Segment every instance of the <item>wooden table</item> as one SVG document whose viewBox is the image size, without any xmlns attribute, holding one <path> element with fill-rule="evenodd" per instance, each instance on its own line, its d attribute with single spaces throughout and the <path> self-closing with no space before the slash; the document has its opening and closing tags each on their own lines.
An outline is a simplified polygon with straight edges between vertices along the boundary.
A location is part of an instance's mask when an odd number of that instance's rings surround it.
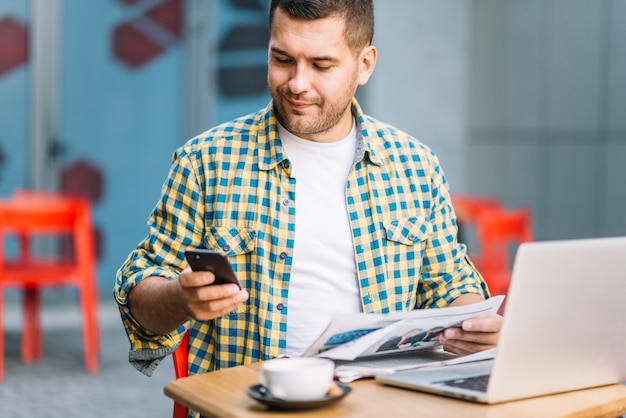
<svg viewBox="0 0 626 418">
<path fill-rule="evenodd" d="M 168 383 L 164 389 L 165 394 L 181 404 L 201 413 L 203 417 L 236 418 L 277 416 L 284 417 L 376 417 L 382 418 L 417 417 L 423 418 L 434 417 L 488 418 L 501 417 L 513 418 L 542 417 L 616 417 L 626 413 L 626 385 L 614 385 L 493 405 L 484 405 L 403 389 L 385 386 L 369 378 L 351 383 L 352 392 L 336 404 L 320 409 L 293 412 L 273 411 L 248 396 L 245 391 L 246 387 L 260 383 L 257 374 L 261 363 L 256 363 L 175 380 Z"/>
</svg>

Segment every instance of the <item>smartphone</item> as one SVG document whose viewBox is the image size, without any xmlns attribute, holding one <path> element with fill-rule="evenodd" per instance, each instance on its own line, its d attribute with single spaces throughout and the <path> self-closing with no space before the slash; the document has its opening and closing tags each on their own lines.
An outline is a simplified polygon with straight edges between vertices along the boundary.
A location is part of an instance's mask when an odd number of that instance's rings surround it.
<svg viewBox="0 0 626 418">
<path fill-rule="evenodd" d="M 232 283 L 236 284 L 241 288 L 238 280 L 226 255 L 217 251 L 203 249 L 185 250 L 185 256 L 189 265 L 193 271 L 209 271 L 215 274 L 215 280 L 214 284 L 223 284 Z"/>
</svg>

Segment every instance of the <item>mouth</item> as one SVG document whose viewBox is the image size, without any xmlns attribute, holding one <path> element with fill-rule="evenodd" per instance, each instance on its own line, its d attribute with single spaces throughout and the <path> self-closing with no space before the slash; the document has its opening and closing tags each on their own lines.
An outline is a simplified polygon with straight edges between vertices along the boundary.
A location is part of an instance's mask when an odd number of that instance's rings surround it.
<svg viewBox="0 0 626 418">
<path fill-rule="evenodd" d="M 287 98 L 287 102 L 292 109 L 296 111 L 303 111 L 313 106 L 314 104 L 312 103 L 301 101 L 291 99 Z"/>
</svg>

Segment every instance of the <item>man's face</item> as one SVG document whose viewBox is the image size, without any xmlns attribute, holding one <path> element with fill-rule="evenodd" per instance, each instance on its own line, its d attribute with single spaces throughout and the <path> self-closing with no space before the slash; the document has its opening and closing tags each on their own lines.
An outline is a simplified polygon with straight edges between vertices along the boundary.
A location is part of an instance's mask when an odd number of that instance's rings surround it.
<svg viewBox="0 0 626 418">
<path fill-rule="evenodd" d="M 344 35 L 344 20 L 338 17 L 332 17 L 311 21 L 295 20 L 279 8 L 275 13 L 269 47 L 268 66 L 268 80 L 269 90 L 274 102 L 276 115 L 279 121 L 288 131 L 302 138 L 322 142 L 331 142 L 340 140 L 348 134 L 352 126 L 350 103 L 358 84 L 363 84 L 359 76 L 359 61 L 348 45 Z"/>
</svg>

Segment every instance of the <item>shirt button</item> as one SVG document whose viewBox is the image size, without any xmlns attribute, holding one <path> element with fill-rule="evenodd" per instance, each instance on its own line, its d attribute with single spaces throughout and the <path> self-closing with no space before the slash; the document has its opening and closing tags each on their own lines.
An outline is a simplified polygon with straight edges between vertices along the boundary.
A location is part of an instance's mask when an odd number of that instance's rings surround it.
<svg viewBox="0 0 626 418">
<path fill-rule="evenodd" d="M 414 241 L 415 240 L 415 236 L 414 234 L 410 234 L 409 233 L 408 238 L 410 241 Z"/>
<path fill-rule="evenodd" d="M 281 252 L 279 255 L 280 259 L 284 259 L 283 260 L 287 257 L 287 253 L 285 252 Z"/>
<path fill-rule="evenodd" d="M 290 162 L 288 161 L 284 161 L 283 164 L 284 168 L 287 168 L 287 170 L 290 166 Z"/>
<path fill-rule="evenodd" d="M 284 199 L 283 201 L 283 205 L 285 206 L 289 206 L 291 202 L 290 201 L 289 199 Z"/>
<path fill-rule="evenodd" d="M 285 306 L 281 303 L 280 302 L 277 306 L 277 309 L 280 311 L 282 311 L 284 307 Z"/>
<path fill-rule="evenodd" d="M 231 250 L 231 247 L 228 245 L 224 245 L 222 248 L 224 252 L 227 252 Z"/>
</svg>

